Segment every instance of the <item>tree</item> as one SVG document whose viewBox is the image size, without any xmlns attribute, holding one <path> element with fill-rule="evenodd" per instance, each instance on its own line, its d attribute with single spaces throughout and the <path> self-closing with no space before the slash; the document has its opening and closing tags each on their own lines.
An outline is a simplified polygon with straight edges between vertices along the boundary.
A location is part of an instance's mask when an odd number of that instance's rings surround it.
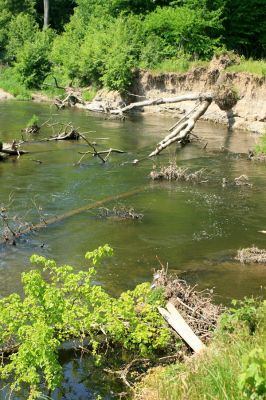
<svg viewBox="0 0 266 400">
<path fill-rule="evenodd" d="M 225 29 L 225 42 L 228 47 L 248 57 L 259 57 L 257 58 L 265 57 L 266 53 L 266 4 L 265 0 L 251 0 L 247 1 L 239 0 L 227 0 L 225 3 L 225 8 L 224 13 L 225 19 L 224 23 Z"/>
<path fill-rule="evenodd" d="M 49 0 L 43 0 L 44 2 L 44 20 L 43 29 L 46 29 L 48 27 L 49 19 Z"/>
</svg>

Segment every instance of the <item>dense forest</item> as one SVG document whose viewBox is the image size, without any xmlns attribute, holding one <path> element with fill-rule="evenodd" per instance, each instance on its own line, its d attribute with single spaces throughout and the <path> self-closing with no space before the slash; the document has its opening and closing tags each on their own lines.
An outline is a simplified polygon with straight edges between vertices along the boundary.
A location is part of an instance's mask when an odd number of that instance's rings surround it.
<svg viewBox="0 0 266 400">
<path fill-rule="evenodd" d="M 244 57 L 264 58 L 266 46 L 266 4 L 264 0 L 212 0 L 109 0 L 105 1 L 97 0 L 0 0 L 0 52 L 1 64 L 12 66 L 12 76 L 28 88 L 40 88 L 49 75 L 57 76 L 60 82 L 84 85 L 104 86 L 111 89 L 125 90 L 130 83 L 134 68 L 153 68 L 165 61 L 172 62 L 179 59 L 183 62 L 198 60 L 209 60 L 215 53 L 231 49 Z"/>
</svg>

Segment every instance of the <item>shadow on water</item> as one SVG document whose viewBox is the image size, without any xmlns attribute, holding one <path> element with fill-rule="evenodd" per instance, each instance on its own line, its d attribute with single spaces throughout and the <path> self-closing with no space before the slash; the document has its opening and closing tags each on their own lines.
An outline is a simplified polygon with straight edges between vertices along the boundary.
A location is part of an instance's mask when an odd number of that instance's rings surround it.
<svg viewBox="0 0 266 400">
<path fill-rule="evenodd" d="M 97 148 L 122 148 L 127 154 L 112 155 L 108 164 L 102 165 L 97 158 L 85 159 L 81 166 L 74 166 L 80 157 L 79 152 L 86 148 L 81 142 L 41 143 L 24 147 L 33 153 L 0 164 L 0 205 L 6 205 L 12 192 L 14 200 L 10 211 L 13 216 L 25 216 L 26 221 L 38 223 L 40 216 L 33 203 L 42 209 L 41 214 L 47 219 L 116 194 L 147 186 L 147 190 L 122 200 L 123 206 L 131 207 L 145 215 L 141 221 L 128 221 L 98 218 L 99 209 L 88 210 L 22 238 L 16 246 L 0 246 L 0 296 L 16 291 L 21 292 L 20 273 L 31 268 L 28 259 L 33 252 L 84 269 L 88 268 L 84 258 L 85 252 L 108 242 L 114 249 L 115 254 L 112 260 L 98 267 L 97 279 L 112 295 L 118 295 L 121 291 L 132 288 L 139 283 L 152 278 L 153 269 L 158 268 L 157 255 L 169 268 L 200 288 L 215 287 L 218 301 L 227 303 L 233 298 L 261 294 L 261 287 L 266 286 L 265 268 L 258 265 L 243 266 L 232 260 L 238 248 L 251 246 L 266 247 L 266 236 L 258 232 L 266 228 L 266 196 L 265 189 L 266 180 L 265 165 L 248 161 L 244 153 L 254 145 L 254 137 L 247 133 L 238 131 L 233 132 L 223 127 L 202 122 L 197 125 L 195 132 L 204 140 L 181 149 L 168 149 L 156 160 L 148 160 L 136 166 L 126 163 L 148 154 L 165 133 L 166 128 L 172 124 L 172 116 L 157 115 L 132 117 L 124 122 L 112 121 L 78 110 L 65 110 L 59 114 L 47 104 L 0 102 L 0 116 L 1 120 L 0 141 L 9 141 L 20 136 L 20 132 L 34 113 L 38 115 L 41 123 L 51 116 L 65 123 L 70 121 L 82 131 L 91 131 L 90 138 L 99 144 Z M 81 360 L 66 358 L 64 364 L 65 374 L 64 393 L 57 393 L 55 399 L 96 399 L 98 394 L 110 400 L 117 384 L 106 378 L 97 370 L 91 369 L 91 359 L 86 357 Z M 150 182 L 148 176 L 154 164 L 159 165 L 167 162 L 174 157 L 179 165 L 194 170 L 204 168 L 208 177 L 208 183 L 199 185 L 184 183 L 164 183 Z M 237 187 L 233 184 L 234 178 L 243 174 L 247 174 L 253 187 Z M 44 128 L 39 137 L 46 137 L 50 133 Z M 229 181 L 225 188 L 221 185 L 223 177 Z M 110 202 L 107 207 L 117 206 L 117 202 Z M 31 159 L 41 159 L 41 165 Z M 207 148 L 202 150 L 207 141 Z"/>
</svg>

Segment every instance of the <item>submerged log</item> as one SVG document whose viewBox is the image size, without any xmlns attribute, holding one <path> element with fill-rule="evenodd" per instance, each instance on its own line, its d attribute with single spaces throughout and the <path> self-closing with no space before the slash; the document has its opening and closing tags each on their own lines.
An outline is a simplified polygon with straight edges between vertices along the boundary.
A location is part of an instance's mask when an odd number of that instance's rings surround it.
<svg viewBox="0 0 266 400">
<path fill-rule="evenodd" d="M 101 200 L 98 200 L 94 202 L 81 207 L 66 212 L 60 215 L 56 216 L 50 218 L 45 220 L 41 220 L 39 223 L 30 225 L 18 231 L 13 234 L 12 240 L 7 240 L 4 238 L 0 239 L 0 245 L 2 245 L 10 242 L 14 245 L 13 241 L 25 235 L 45 228 L 56 223 L 64 220 L 71 217 L 93 209 L 98 208 L 110 202 L 124 199 L 139 193 L 144 192 L 148 189 L 149 186 L 142 186 L 142 187 L 126 192 L 109 196 Z"/>
</svg>

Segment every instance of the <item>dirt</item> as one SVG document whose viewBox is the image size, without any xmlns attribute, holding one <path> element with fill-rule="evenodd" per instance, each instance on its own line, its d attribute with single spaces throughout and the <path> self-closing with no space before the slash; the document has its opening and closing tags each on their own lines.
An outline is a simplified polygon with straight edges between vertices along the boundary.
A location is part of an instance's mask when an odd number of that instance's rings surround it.
<svg viewBox="0 0 266 400">
<path fill-rule="evenodd" d="M 171 97 L 197 92 L 208 92 L 214 93 L 218 84 L 232 87 L 237 94 L 238 100 L 236 104 L 230 109 L 226 111 L 221 110 L 215 102 L 213 102 L 202 119 L 224 124 L 229 124 L 230 127 L 236 129 L 243 129 L 259 133 L 265 132 L 266 118 L 266 77 L 258 77 L 248 73 L 239 73 L 223 72 L 221 75 L 218 67 L 217 69 L 212 63 L 207 67 L 199 67 L 187 73 L 181 74 L 174 73 L 152 74 L 146 71 L 140 71 L 136 72 L 135 79 L 130 91 L 136 94 L 144 96 L 148 98 Z M 178 104 L 174 109 L 182 115 L 193 107 L 194 102 L 183 102 Z M 169 106 L 158 106 L 150 107 L 149 112 L 165 112 L 170 107 Z"/>
<path fill-rule="evenodd" d="M 232 129 L 243 129 L 258 133 L 265 133 L 266 119 L 266 77 L 261 77 L 246 73 L 238 73 L 226 72 L 225 68 L 230 65 L 231 61 L 228 57 L 224 56 L 219 58 L 215 58 L 206 66 L 196 68 L 186 73 L 161 73 L 155 74 L 145 70 L 136 70 L 133 82 L 126 95 L 122 96 L 117 92 L 113 91 L 101 90 L 94 99 L 95 107 L 98 103 L 105 102 L 109 108 L 116 108 L 132 102 L 148 99 L 157 99 L 163 97 L 173 97 L 195 93 L 210 93 L 214 96 L 214 100 L 202 119 L 222 124 L 226 124 Z M 169 112 L 174 113 L 181 117 L 188 111 L 193 108 L 194 101 L 185 101 L 177 104 L 149 106 L 142 110 L 146 113 L 164 113 Z M 225 98 L 220 93 L 228 93 L 227 98 L 230 100 L 228 104 L 222 104 L 221 99 Z"/>
<path fill-rule="evenodd" d="M 215 58 L 206 66 L 196 68 L 186 73 L 161 73 L 155 74 L 145 70 L 136 70 L 132 84 L 127 93 L 123 96 L 115 91 L 100 90 L 92 102 L 85 104 L 75 104 L 80 108 L 87 108 L 88 104 L 96 106 L 94 111 L 98 109 L 100 104 L 104 103 L 107 108 L 118 108 L 135 101 L 140 101 L 146 99 L 154 99 L 162 97 L 172 97 L 194 93 L 205 93 L 218 94 L 206 112 L 202 117 L 202 119 L 226 125 L 233 129 L 243 129 L 258 133 L 264 133 L 266 124 L 266 77 L 261 77 L 246 73 L 236 73 L 224 71 L 224 68 L 230 65 L 231 61 L 228 57 L 224 56 L 219 58 Z M 165 113 L 169 111 L 181 117 L 185 113 L 193 108 L 194 102 L 187 101 L 176 104 L 145 107 L 145 113 Z M 221 106 L 221 101 L 219 101 L 219 88 L 226 92 L 231 91 L 229 98 L 232 108 L 228 108 L 228 104 Z M 32 96 L 34 101 L 52 101 L 47 96 L 40 93 L 36 93 Z M 0 100 L 13 99 L 12 95 L 0 89 Z"/>
<path fill-rule="evenodd" d="M 3 100 L 15 99 L 13 98 L 15 97 L 11 94 L 7 92 L 0 88 L 0 101 Z"/>
</svg>

